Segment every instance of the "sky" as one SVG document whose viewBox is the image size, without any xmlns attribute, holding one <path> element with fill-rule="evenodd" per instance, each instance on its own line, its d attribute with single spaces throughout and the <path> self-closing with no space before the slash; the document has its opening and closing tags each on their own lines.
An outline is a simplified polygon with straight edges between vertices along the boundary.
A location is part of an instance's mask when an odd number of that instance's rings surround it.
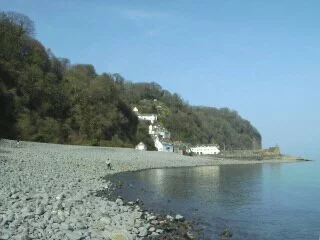
<svg viewBox="0 0 320 240">
<path fill-rule="evenodd" d="M 269 147 L 278 144 L 284 153 L 299 155 L 313 159 L 320 158 L 320 113 L 319 109 L 320 97 L 320 13 L 320 1 L 316 0 L 260 0 L 224 0 L 180 1 L 168 0 L 158 1 L 146 0 L 142 1 L 74 0 L 28 0 L 0 0 L 0 10 L 24 13 L 35 22 L 37 38 L 58 57 L 66 57 L 73 63 L 86 63 L 94 65 L 97 72 L 119 73 L 128 80 L 135 82 L 156 82 L 169 91 L 177 93 L 190 104 L 217 107 L 227 107 L 236 111 L 244 118 L 249 120 L 260 132 L 263 138 L 263 147 Z"/>
</svg>

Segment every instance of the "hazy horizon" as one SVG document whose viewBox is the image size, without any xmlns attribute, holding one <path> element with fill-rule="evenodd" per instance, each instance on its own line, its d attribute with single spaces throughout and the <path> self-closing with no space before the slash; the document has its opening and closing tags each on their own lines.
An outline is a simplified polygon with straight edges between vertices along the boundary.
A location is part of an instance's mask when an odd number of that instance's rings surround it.
<svg viewBox="0 0 320 240">
<path fill-rule="evenodd" d="M 236 111 L 244 118 L 250 121 L 261 132 L 264 147 L 279 145 L 284 153 L 293 154 L 315 159 L 320 156 L 319 146 L 320 138 L 320 131 L 317 125 L 320 121 L 320 113 L 315 108 L 320 99 L 318 92 L 320 85 L 318 79 L 320 75 L 320 34 L 317 30 L 320 19 L 318 12 L 320 1 L 303 1 L 203 1 L 199 3 L 192 1 L 163 1 L 159 2 L 141 1 L 107 1 L 97 0 L 85 2 L 79 0 L 71 1 L 33 1 L 13 0 L 9 2 L 1 0 L 1 10 L 19 12 L 27 15 L 35 22 L 37 39 L 43 43 L 46 48 L 50 48 L 57 57 L 66 57 L 73 63 L 86 63 L 94 65 L 98 73 L 106 72 L 119 73 L 128 80 L 136 82 L 156 82 L 169 91 L 176 92 L 192 105 L 202 105 L 216 107 L 227 107 Z"/>
</svg>

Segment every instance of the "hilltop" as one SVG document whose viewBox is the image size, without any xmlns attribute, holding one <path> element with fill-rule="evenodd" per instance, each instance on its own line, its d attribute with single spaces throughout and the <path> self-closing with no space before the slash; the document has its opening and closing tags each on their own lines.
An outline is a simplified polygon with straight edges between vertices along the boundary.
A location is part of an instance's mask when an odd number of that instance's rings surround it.
<svg viewBox="0 0 320 240">
<path fill-rule="evenodd" d="M 138 121 L 137 117 L 132 110 L 133 106 L 138 106 L 141 112 L 158 114 L 160 123 L 171 132 L 173 141 L 182 141 L 187 143 L 196 144 L 200 143 L 207 144 L 215 143 L 226 149 L 261 149 L 261 136 L 257 129 L 252 126 L 249 121 L 242 118 L 238 113 L 227 108 L 220 109 L 209 107 L 191 106 L 176 93 L 169 92 L 156 83 L 136 83 L 126 80 L 119 74 L 104 73 L 100 74 L 96 73 L 94 66 L 87 64 L 71 64 L 68 59 L 56 57 L 51 51 L 47 49 L 34 37 L 35 33 L 34 23 L 26 16 L 22 14 L 9 12 L 1 12 L 0 18 L 0 137 L 43 142 L 109 146 L 132 147 L 141 141 L 145 142 L 149 148 L 153 149 L 153 143 L 148 133 L 146 124 Z"/>
</svg>

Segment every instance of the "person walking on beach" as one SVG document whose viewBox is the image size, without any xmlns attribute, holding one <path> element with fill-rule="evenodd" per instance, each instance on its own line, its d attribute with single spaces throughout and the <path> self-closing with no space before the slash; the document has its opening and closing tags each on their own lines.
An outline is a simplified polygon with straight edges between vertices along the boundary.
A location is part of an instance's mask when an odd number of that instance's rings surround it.
<svg viewBox="0 0 320 240">
<path fill-rule="evenodd" d="M 106 162 L 107 166 L 107 169 L 110 170 L 111 170 L 111 163 L 109 157 Z"/>
</svg>

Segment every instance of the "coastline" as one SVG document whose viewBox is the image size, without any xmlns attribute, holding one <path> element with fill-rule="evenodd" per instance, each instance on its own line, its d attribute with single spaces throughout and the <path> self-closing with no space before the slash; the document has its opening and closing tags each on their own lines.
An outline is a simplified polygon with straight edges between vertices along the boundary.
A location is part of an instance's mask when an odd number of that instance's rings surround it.
<svg viewBox="0 0 320 240">
<path fill-rule="evenodd" d="M 28 142 L 21 142 L 20 147 L 15 149 L 15 141 L 1 140 L 0 145 L 0 202 L 5 203 L 0 206 L 0 235 L 13 239 L 24 236 L 40 239 L 53 237 L 71 239 L 116 239 L 115 235 L 124 237 L 121 239 L 142 239 L 148 236 L 156 237 L 162 234 L 159 222 L 172 223 L 178 223 L 173 218 L 157 220 L 158 216 L 153 215 L 144 211 L 136 204 L 128 206 L 120 199 L 113 201 L 95 196 L 95 192 L 103 189 L 108 192 L 112 187 L 112 183 L 106 183 L 101 179 L 107 175 L 130 171 L 137 171 L 155 168 L 187 167 L 198 166 L 210 166 L 234 164 L 290 163 L 300 161 L 296 159 L 254 160 L 241 160 L 183 156 L 173 153 L 151 152 L 143 152 L 131 149 L 82 146 L 52 144 Z M 109 157 L 113 170 L 108 170 L 105 162 Z"/>
</svg>

